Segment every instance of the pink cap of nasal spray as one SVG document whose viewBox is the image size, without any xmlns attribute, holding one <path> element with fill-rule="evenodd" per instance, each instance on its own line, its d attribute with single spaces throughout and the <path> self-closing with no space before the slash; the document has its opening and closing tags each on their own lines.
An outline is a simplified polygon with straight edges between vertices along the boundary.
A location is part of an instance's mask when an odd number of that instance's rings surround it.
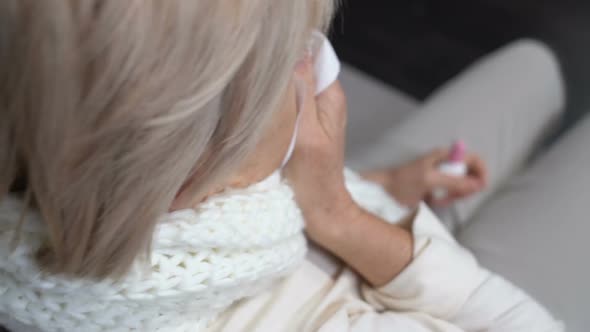
<svg viewBox="0 0 590 332">
<path fill-rule="evenodd" d="M 459 162 L 463 162 L 465 158 L 466 154 L 466 144 L 461 140 L 456 140 L 452 146 L 450 154 L 449 161 L 454 163 Z"/>
<path fill-rule="evenodd" d="M 467 165 L 465 164 L 466 150 L 467 150 L 466 145 L 462 140 L 458 140 L 453 143 L 448 160 L 440 165 L 438 166 L 439 171 L 447 175 L 459 177 L 467 175 Z M 447 190 L 443 188 L 435 188 L 432 195 L 435 200 L 440 200 L 446 198 L 448 194 Z"/>
</svg>

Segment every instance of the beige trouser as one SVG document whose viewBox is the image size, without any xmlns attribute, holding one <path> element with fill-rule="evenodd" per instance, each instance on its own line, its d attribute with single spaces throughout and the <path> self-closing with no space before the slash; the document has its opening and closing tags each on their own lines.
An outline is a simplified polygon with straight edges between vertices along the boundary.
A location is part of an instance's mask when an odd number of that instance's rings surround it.
<svg viewBox="0 0 590 332">
<path fill-rule="evenodd" d="M 553 55 L 540 44 L 532 41 L 520 41 L 490 55 L 448 83 L 425 102 L 423 106 L 389 131 L 380 142 L 359 159 L 363 168 L 382 167 L 406 162 L 437 147 L 447 147 L 456 139 L 463 139 L 467 144 L 469 149 L 481 155 L 487 163 L 490 170 L 490 188 L 484 193 L 457 205 L 461 223 L 470 218 L 480 204 L 492 194 L 513 174 L 518 170 L 531 155 L 549 129 L 558 123 L 564 104 L 564 90 L 560 72 Z"/>
<path fill-rule="evenodd" d="M 487 191 L 473 198 L 457 204 L 454 222 L 459 241 L 474 252 L 483 265 L 513 281 L 547 306 L 568 325 L 568 331 L 583 331 L 590 326 L 590 305 L 585 304 L 590 295 L 590 261 L 586 256 L 590 252 L 587 238 L 590 231 L 590 219 L 586 208 L 590 206 L 590 146 L 590 119 L 587 119 L 540 157 L 530 161 L 541 141 L 559 121 L 564 105 L 564 88 L 557 62 L 550 51 L 541 44 L 531 41 L 519 41 L 489 56 L 446 85 L 405 121 L 392 128 L 376 146 L 361 159 L 363 167 L 379 167 L 404 162 L 437 146 L 447 146 L 453 139 L 460 138 L 485 159 L 491 172 L 491 185 Z"/>
</svg>

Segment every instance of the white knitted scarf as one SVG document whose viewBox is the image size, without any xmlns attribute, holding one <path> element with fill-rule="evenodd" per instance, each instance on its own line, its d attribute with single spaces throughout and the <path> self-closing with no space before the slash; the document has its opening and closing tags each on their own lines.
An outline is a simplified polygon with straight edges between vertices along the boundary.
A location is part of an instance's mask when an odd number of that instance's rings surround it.
<svg viewBox="0 0 590 332">
<path fill-rule="evenodd" d="M 274 282 L 293 271 L 304 258 L 306 251 L 306 244 L 303 232 L 303 219 L 288 185 L 276 173 L 265 180 L 246 189 L 234 190 L 212 197 L 195 209 L 178 211 L 164 216 L 154 235 L 150 266 L 137 264 L 124 280 L 96 282 L 44 274 L 38 269 L 33 258 L 45 235 L 43 223 L 34 211 L 30 212 L 21 230 L 19 242 L 15 250 L 11 245 L 22 208 L 22 201 L 10 196 L 0 203 L 0 313 L 5 313 L 23 323 L 47 331 L 202 331 L 216 316 L 238 300 L 254 295 L 272 286 Z M 364 181 L 347 171 L 347 183 L 354 197 L 367 209 L 393 221 L 405 211 L 396 204 L 377 186 Z"/>
</svg>

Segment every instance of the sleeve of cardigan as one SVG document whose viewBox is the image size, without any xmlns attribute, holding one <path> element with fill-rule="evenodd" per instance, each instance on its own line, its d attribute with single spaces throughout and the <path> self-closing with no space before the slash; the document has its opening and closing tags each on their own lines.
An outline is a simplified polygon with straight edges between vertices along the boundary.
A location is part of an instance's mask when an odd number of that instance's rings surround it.
<svg viewBox="0 0 590 332">
<path fill-rule="evenodd" d="M 361 289 L 365 300 L 380 311 L 411 312 L 419 312 L 450 323 L 466 331 L 484 330 L 489 331 L 563 331 L 562 325 L 553 319 L 547 311 L 522 291 L 502 278 L 491 273 L 480 266 L 473 255 L 457 243 L 426 205 L 422 204 L 419 208 L 413 226 L 414 244 L 414 260 L 399 276 L 383 287 L 375 289 L 365 285 Z"/>
</svg>

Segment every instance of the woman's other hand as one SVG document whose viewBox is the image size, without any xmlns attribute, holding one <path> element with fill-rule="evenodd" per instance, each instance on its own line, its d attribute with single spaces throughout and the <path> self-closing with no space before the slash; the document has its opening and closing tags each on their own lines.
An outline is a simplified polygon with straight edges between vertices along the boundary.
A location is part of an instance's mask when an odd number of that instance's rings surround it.
<svg viewBox="0 0 590 332">
<path fill-rule="evenodd" d="M 343 172 L 344 164 L 344 150 L 347 115 L 346 98 L 338 80 L 318 96 L 314 96 L 315 86 L 315 78 L 311 60 L 307 59 L 299 64 L 296 70 L 296 81 L 298 93 L 300 120 L 297 141 L 293 156 L 285 168 L 284 173 L 295 192 L 296 199 L 306 219 L 306 229 L 312 239 L 317 240 L 321 233 L 339 226 L 333 224 L 345 218 L 339 218 L 358 209 L 346 188 Z"/>
<path fill-rule="evenodd" d="M 447 160 L 451 151 L 447 149 L 437 149 L 409 163 L 393 168 L 367 172 L 363 176 L 382 185 L 397 201 L 409 207 L 415 207 L 423 200 L 435 206 L 447 206 L 455 201 L 472 195 L 486 188 L 488 173 L 484 162 L 478 155 L 468 153 L 465 159 L 468 169 L 468 174 L 464 177 L 458 177 L 445 174 L 438 170 L 439 165 Z M 449 194 L 443 199 L 435 200 L 431 194 L 435 188 L 444 188 Z"/>
</svg>

